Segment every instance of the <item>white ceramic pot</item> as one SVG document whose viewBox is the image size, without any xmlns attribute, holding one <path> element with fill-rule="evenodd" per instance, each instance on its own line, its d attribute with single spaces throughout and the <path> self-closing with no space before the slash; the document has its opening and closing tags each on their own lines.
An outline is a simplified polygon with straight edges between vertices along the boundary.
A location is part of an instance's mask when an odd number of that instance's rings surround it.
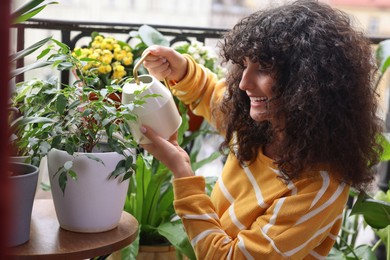
<svg viewBox="0 0 390 260">
<path fill-rule="evenodd" d="M 9 183 L 10 183 L 11 212 L 10 213 L 11 223 L 10 232 L 7 242 L 8 246 L 15 246 L 20 245 L 28 241 L 30 236 L 30 230 L 31 218 L 33 203 L 37 185 L 38 177 L 38 168 L 34 165 L 23 163 L 11 162 L 10 164 L 11 174 Z"/>
<path fill-rule="evenodd" d="M 103 160 L 103 164 L 87 157 L 82 153 L 77 153 L 75 159 L 64 151 L 53 149 L 48 154 L 48 169 L 54 205 L 60 226 L 64 229 L 72 231 L 90 233 L 107 231 L 115 228 L 118 224 L 122 213 L 129 184 L 129 179 L 122 181 L 122 177 L 114 178 L 108 178 L 115 169 L 118 162 L 124 158 L 124 156 L 115 152 L 93 153 L 92 155 Z M 58 182 L 59 174 L 56 174 L 59 168 L 66 162 L 74 160 L 72 170 L 77 173 L 77 180 L 72 180 L 69 176 L 64 194 L 61 189 Z"/>
<path fill-rule="evenodd" d="M 135 107 L 133 111 L 136 116 L 137 114 L 137 121 L 128 121 L 133 137 L 138 143 L 143 144 L 150 143 L 150 140 L 143 136 L 139 129 L 141 125 L 148 125 L 162 137 L 168 139 L 180 126 L 182 121 L 172 95 L 167 87 L 166 87 L 159 81 L 151 75 L 143 75 L 139 77 L 139 85 L 134 80 L 125 84 L 122 91 L 122 104 L 128 104 L 135 100 L 136 92 L 143 92 L 138 96 L 143 97 L 146 95 L 158 95 L 154 97 L 148 97 L 144 99 L 145 103 L 140 107 Z"/>
</svg>

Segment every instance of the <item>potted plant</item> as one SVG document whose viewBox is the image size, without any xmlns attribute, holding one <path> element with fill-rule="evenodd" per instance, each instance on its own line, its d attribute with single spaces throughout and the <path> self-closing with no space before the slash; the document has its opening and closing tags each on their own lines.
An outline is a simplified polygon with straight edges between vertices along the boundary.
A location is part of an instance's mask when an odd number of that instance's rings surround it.
<svg viewBox="0 0 390 260">
<path fill-rule="evenodd" d="M 44 129 L 35 141 L 42 154 L 47 153 L 48 159 L 48 168 L 52 193 L 57 216 L 61 227 L 69 230 L 83 232 L 99 232 L 114 228 L 119 221 L 123 207 L 130 177 L 134 169 L 133 155 L 128 149 L 136 147 L 126 122 L 135 118 L 131 111 L 134 106 L 141 105 L 143 101 L 139 100 L 133 104 L 123 105 L 118 101 L 111 99 L 110 95 L 119 91 L 126 79 L 112 81 L 104 89 L 96 89 L 93 84 L 97 79 L 94 74 L 84 75 L 82 65 L 85 61 L 72 54 L 69 47 L 58 41 L 52 39 L 52 45 L 43 50 L 40 59 L 46 58 L 46 62 L 51 63 L 58 70 L 72 70 L 76 72 L 79 78 L 72 84 L 62 86 L 54 81 L 47 85 L 51 87 L 43 92 L 48 95 L 42 100 L 39 95 L 32 95 L 27 99 L 35 108 L 30 115 L 50 119 L 50 122 L 35 122 L 36 129 Z M 27 81 L 19 85 L 29 85 L 32 81 Z M 83 172 L 84 169 L 90 169 L 95 172 Z M 71 199 L 73 193 L 76 197 L 74 201 Z M 84 226 L 72 221 L 80 221 Z M 97 167 L 90 164 L 96 163 Z M 103 169 L 102 173 L 96 172 Z M 106 161 L 107 156 L 111 158 Z M 114 195 L 119 197 L 110 197 Z"/>
</svg>

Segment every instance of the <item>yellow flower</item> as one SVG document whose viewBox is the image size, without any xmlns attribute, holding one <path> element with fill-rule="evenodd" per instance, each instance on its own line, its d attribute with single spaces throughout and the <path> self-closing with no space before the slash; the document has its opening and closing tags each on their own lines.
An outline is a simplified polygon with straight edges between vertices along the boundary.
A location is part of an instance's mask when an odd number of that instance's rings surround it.
<svg viewBox="0 0 390 260">
<path fill-rule="evenodd" d="M 104 38 L 102 37 L 104 36 L 98 35 L 94 38 L 94 41 L 99 42 L 101 42 Z"/>
<path fill-rule="evenodd" d="M 112 69 L 110 65 L 102 65 L 98 67 L 98 72 L 102 74 L 105 74 L 111 72 Z"/>
<path fill-rule="evenodd" d="M 90 44 L 90 48 L 75 48 L 72 54 L 75 57 L 80 59 L 86 57 L 94 60 L 95 61 L 83 62 L 82 72 L 88 75 L 96 74 L 97 75 L 105 75 L 105 79 L 111 80 L 116 79 L 121 79 L 127 75 L 125 67 L 128 68 L 133 62 L 133 54 L 130 46 L 122 43 L 112 37 L 105 37 L 101 35 L 97 35 Z M 101 87 L 105 83 L 99 84 Z"/>
<path fill-rule="evenodd" d="M 132 53 L 127 53 L 127 54 L 122 60 L 123 65 L 127 66 L 132 64 L 133 60 L 133 56 Z"/>
</svg>

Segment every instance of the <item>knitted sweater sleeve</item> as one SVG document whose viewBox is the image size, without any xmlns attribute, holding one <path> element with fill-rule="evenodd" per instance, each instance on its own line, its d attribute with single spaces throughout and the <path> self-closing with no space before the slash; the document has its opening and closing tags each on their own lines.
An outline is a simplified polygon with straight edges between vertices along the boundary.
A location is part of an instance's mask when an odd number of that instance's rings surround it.
<svg viewBox="0 0 390 260">
<path fill-rule="evenodd" d="M 190 55 L 184 54 L 183 56 L 187 59 L 188 63 L 187 69 L 187 73 L 181 81 L 175 84 L 170 86 L 172 93 L 184 103 L 188 105 L 194 114 L 204 117 L 209 123 L 217 129 L 219 129 L 219 110 L 217 109 L 225 90 L 225 79 L 218 80 L 215 74 L 203 66 L 196 63 Z"/>
</svg>

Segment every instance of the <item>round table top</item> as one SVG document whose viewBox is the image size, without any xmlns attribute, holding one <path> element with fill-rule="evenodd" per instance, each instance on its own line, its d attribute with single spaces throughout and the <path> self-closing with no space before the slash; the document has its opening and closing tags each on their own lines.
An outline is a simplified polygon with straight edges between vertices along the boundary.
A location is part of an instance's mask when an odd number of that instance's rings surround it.
<svg viewBox="0 0 390 260">
<path fill-rule="evenodd" d="M 69 231 L 60 228 L 55 211 L 53 201 L 49 199 L 36 199 L 34 202 L 31 222 L 30 239 L 28 242 L 18 246 L 10 248 L 8 254 L 13 256 L 18 259 L 24 259 L 28 258 L 35 259 L 83 259 L 107 255 L 113 252 L 121 249 L 132 243 L 136 239 L 138 232 L 138 224 L 136 219 L 129 213 L 123 211 L 119 224 L 116 228 L 105 232 L 93 233 L 81 233 Z"/>
</svg>

